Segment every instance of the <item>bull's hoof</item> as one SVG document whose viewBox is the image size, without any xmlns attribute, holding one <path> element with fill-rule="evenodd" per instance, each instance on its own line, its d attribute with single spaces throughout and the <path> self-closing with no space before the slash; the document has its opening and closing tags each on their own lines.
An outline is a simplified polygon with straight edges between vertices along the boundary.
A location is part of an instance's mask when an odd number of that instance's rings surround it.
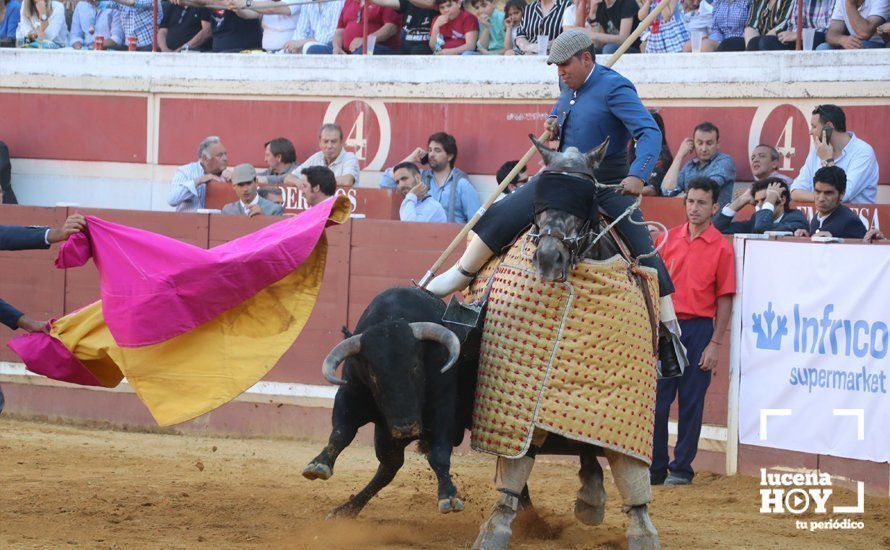
<svg viewBox="0 0 890 550">
<path fill-rule="evenodd" d="M 464 507 L 463 503 L 459 498 L 455 497 L 450 497 L 452 498 L 439 499 L 438 504 L 438 512 L 445 514 L 452 512 L 459 512 L 463 511 Z"/>
<path fill-rule="evenodd" d="M 355 518 L 359 514 L 360 510 L 348 503 L 337 507 L 326 516 L 326 520 Z"/>
<path fill-rule="evenodd" d="M 332 469 L 328 466 L 324 464 L 313 462 L 305 467 L 302 473 L 303 477 L 312 480 L 318 479 L 325 480 L 329 479 L 333 474 Z"/>
<path fill-rule="evenodd" d="M 512 534 L 511 524 L 517 513 L 506 505 L 498 504 L 493 510 L 490 516 L 482 526 L 479 534 L 472 547 L 473 550 L 507 550 L 509 546 L 509 541 Z"/>
<path fill-rule="evenodd" d="M 660 550 L 661 546 L 657 532 L 649 517 L 646 505 L 632 507 L 628 512 L 629 525 L 626 533 L 629 550 Z"/>
<path fill-rule="evenodd" d="M 577 498 L 574 505 L 574 514 L 577 520 L 583 524 L 591 526 L 601 525 L 604 520 L 605 510 L 604 502 L 603 505 L 592 505 Z"/>
</svg>

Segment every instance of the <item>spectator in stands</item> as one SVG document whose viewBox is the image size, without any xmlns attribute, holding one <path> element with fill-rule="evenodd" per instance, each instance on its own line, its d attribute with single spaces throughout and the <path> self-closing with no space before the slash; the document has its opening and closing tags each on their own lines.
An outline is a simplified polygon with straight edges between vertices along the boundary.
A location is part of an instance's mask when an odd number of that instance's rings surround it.
<svg viewBox="0 0 890 550">
<path fill-rule="evenodd" d="M 762 180 L 769 178 L 778 178 L 790 185 L 792 181 L 789 177 L 777 172 L 781 162 L 781 156 L 775 148 L 767 144 L 758 144 L 752 153 L 750 159 L 750 167 L 755 181 Z"/>
<path fill-rule="evenodd" d="M 662 193 L 667 196 L 674 196 L 685 192 L 690 181 L 698 177 L 708 177 L 718 185 L 720 192 L 718 203 L 721 207 L 731 201 L 736 172 L 733 159 L 728 155 L 719 151 L 719 129 L 710 122 L 704 122 L 695 127 L 692 138 L 687 138 L 682 142 L 676 155 L 662 182 Z M 684 164 L 682 160 L 694 152 L 694 157 Z"/>
<path fill-rule="evenodd" d="M 243 19 L 249 19 L 260 20 L 263 31 L 262 48 L 268 52 L 276 52 L 283 49 L 285 45 L 291 38 L 297 27 L 301 5 L 297 4 L 289 5 L 279 0 L 228 0 L 227 7 Z"/>
<path fill-rule="evenodd" d="M 682 0 L 682 19 L 685 27 L 689 33 L 698 32 L 703 39 L 708 37 L 713 23 L 713 5 L 706 0 Z M 686 42 L 683 47 L 683 52 L 692 52 L 691 36 L 690 41 Z"/>
<path fill-rule="evenodd" d="M 219 0 L 178 0 L 184 5 L 200 7 L 209 7 L 211 11 L 212 51 L 216 53 L 239 52 L 246 50 L 261 50 L 263 31 L 259 19 L 245 19 L 238 16 L 235 12 L 213 7 L 219 5 Z M 150 0 L 137 0 L 141 1 L 152 1 Z"/>
<path fill-rule="evenodd" d="M 264 146 L 264 160 L 269 168 L 257 177 L 258 182 L 262 185 L 283 185 L 286 176 L 296 168 L 296 153 L 293 143 L 288 139 L 283 137 L 279 137 L 266 142 Z"/>
<path fill-rule="evenodd" d="M 326 166 L 332 170 L 336 178 L 336 185 L 348 187 L 358 184 L 360 172 L 358 160 L 354 153 L 345 150 L 343 146 L 343 134 L 339 125 L 327 123 L 322 125 L 319 131 L 319 143 L 320 151 L 312 155 L 303 163 L 292 171 L 284 180 L 285 185 L 297 185 L 302 177 L 302 169 L 312 166 Z"/>
<path fill-rule="evenodd" d="M 876 32 L 878 28 L 890 18 L 890 3 L 886 0 L 836 0 L 828 29 L 826 35 L 826 42 L 820 45 L 817 50 L 884 48 L 884 41 Z"/>
<path fill-rule="evenodd" d="M 285 202 L 283 190 L 279 187 L 271 186 L 267 186 L 263 187 L 259 187 L 257 191 L 261 197 L 281 206 L 284 208 Z"/>
<path fill-rule="evenodd" d="M 690 40 L 689 33 L 683 21 L 682 9 L 678 9 L 678 0 L 643 0 L 642 4 L 638 13 L 638 19 L 642 20 L 663 1 L 671 2 L 659 15 L 649 27 L 649 36 L 645 43 L 645 53 L 673 53 L 682 52 L 684 44 Z"/>
<path fill-rule="evenodd" d="M 710 179 L 701 177 L 690 180 L 685 201 L 687 223 L 670 229 L 661 255 L 669 266 L 676 290 L 672 298 L 682 331 L 681 341 L 686 348 L 689 364 L 681 377 L 658 379 L 657 384 L 653 449 L 650 477 L 653 485 L 689 485 L 694 477 L 692 464 L 697 452 L 706 393 L 719 360 L 720 352 L 731 315 L 732 297 L 735 292 L 735 271 L 732 245 L 711 225 L 711 219 L 717 211 L 718 185 Z M 668 418 L 672 403 L 679 394 L 678 435 L 674 451 L 674 460 L 669 462 L 668 443 Z"/>
<path fill-rule="evenodd" d="M 707 38 L 703 39 L 701 48 L 703 52 L 722 51 L 744 51 L 745 47 L 744 36 L 744 29 L 747 22 L 752 0 L 713 0 L 713 15 L 712 24 Z"/>
<path fill-rule="evenodd" d="M 103 47 L 111 49 L 125 44 L 122 25 L 119 10 L 107 8 L 97 0 L 83 0 L 77 4 L 73 12 L 69 35 L 69 45 L 74 49 L 94 49 L 94 37 L 102 37 L 104 42 Z"/>
<path fill-rule="evenodd" d="M 362 10 L 365 0 L 345 0 L 337 24 L 331 43 L 327 44 L 316 44 L 306 48 L 305 54 L 362 54 L 362 40 L 364 23 L 361 19 Z M 376 41 L 373 53 L 377 55 L 397 54 L 400 48 L 400 32 L 402 21 L 400 14 L 392 9 L 371 4 L 367 9 L 367 31 L 369 37 L 373 35 Z"/>
<path fill-rule="evenodd" d="M 546 36 L 548 52 L 551 44 L 562 31 L 562 27 L 565 9 L 572 4 L 571 0 L 534 0 L 525 6 L 519 27 L 513 45 L 513 51 L 515 55 L 538 54 L 538 44 L 540 40 L 543 48 L 543 40 Z"/>
<path fill-rule="evenodd" d="M 523 14 L 526 4 L 524 0 L 507 0 L 504 9 L 505 17 L 504 21 L 505 27 L 505 34 L 504 55 L 515 55 L 515 42 L 522 20 Z"/>
<path fill-rule="evenodd" d="M 662 191 L 661 186 L 666 173 L 673 162 L 673 156 L 667 142 L 665 125 L 662 116 L 656 111 L 650 109 L 650 113 L 660 129 L 662 138 L 662 144 L 661 151 L 648 180 L 643 188 L 642 195 L 647 196 L 662 196 Z M 631 165 L 635 159 L 635 150 L 636 142 L 632 139 L 629 143 L 628 158 L 628 165 Z"/>
<path fill-rule="evenodd" d="M 844 172 L 839 166 L 826 166 L 818 170 L 814 177 L 814 200 L 816 212 L 810 223 L 809 231 L 802 229 L 795 231 L 796 236 L 832 237 L 841 238 L 863 238 L 866 234 L 866 227 L 857 214 L 841 203 L 841 198 L 845 195 L 847 179 Z"/>
<path fill-rule="evenodd" d="M 884 241 L 888 239 L 876 226 L 872 226 L 867 232 L 863 238 L 864 243 L 872 243 L 880 241 Z"/>
<path fill-rule="evenodd" d="M 404 198 L 399 211 L 401 221 L 416 222 L 431 222 L 442 223 L 446 222 L 446 214 L 441 204 L 428 194 L 428 188 L 422 181 L 420 172 L 415 164 L 411 162 L 401 162 L 393 168 L 392 176 L 395 181 L 397 190 Z"/>
<path fill-rule="evenodd" d="M 206 8 L 171 4 L 164 4 L 164 16 L 158 31 L 158 47 L 160 51 L 167 52 L 192 51 L 203 51 L 211 48 L 212 31 L 211 27 L 212 17 L 210 10 Z"/>
<path fill-rule="evenodd" d="M 613 54 L 639 24 L 640 20 L 638 16 L 640 10 L 635 0 L 589 0 L 590 12 L 594 13 L 588 33 L 597 48 L 597 53 Z M 639 53 L 641 48 L 641 42 L 639 38 L 627 49 L 627 53 Z"/>
<path fill-rule="evenodd" d="M 64 4 L 54 0 L 22 0 L 20 20 L 16 32 L 16 40 L 25 44 L 33 44 L 43 48 L 61 48 L 68 45 L 68 32 Z"/>
<path fill-rule="evenodd" d="M 504 194 L 508 194 L 527 183 L 529 179 L 527 174 L 527 170 L 525 166 L 523 166 L 522 170 L 504 190 Z M 512 160 L 504 163 L 498 170 L 496 174 L 496 177 L 498 185 L 504 181 L 509 174 L 519 162 L 518 160 Z"/>
<path fill-rule="evenodd" d="M 116 3 L 113 7 L 120 12 L 125 42 L 118 49 L 126 50 L 129 46 L 127 40 L 134 39 L 137 51 L 151 51 L 153 39 L 153 29 L 154 25 L 152 20 L 153 6 L 153 0 L 112 0 Z M 163 4 L 158 6 L 158 25 L 163 20 Z"/>
<path fill-rule="evenodd" d="M 810 225 L 802 212 L 792 208 L 788 182 L 778 178 L 771 177 L 754 182 L 750 189 L 746 190 L 729 204 L 723 207 L 713 219 L 714 226 L 724 234 L 747 233 L 761 234 L 767 231 L 786 231 L 792 233 L 799 229 L 805 229 Z M 736 214 L 747 205 L 754 205 L 755 213 L 750 219 L 743 221 L 734 221 Z"/>
<path fill-rule="evenodd" d="M 846 194 L 842 196 L 845 203 L 876 203 L 879 176 L 879 169 L 874 151 L 870 145 L 846 130 L 846 120 L 844 111 L 836 105 L 825 104 L 817 107 L 812 114 L 810 124 L 810 131 L 814 144 L 791 188 L 792 198 L 799 202 L 813 202 L 814 198 L 813 176 L 820 167 L 836 165 L 846 172 Z"/>
<path fill-rule="evenodd" d="M 300 189 L 309 207 L 312 207 L 331 197 L 336 193 L 337 183 L 334 172 L 327 166 L 309 166 L 301 169 L 301 174 L 303 178 L 300 185 Z"/>
<path fill-rule="evenodd" d="M 880 26 L 877 30 L 877 34 L 883 39 L 885 43 L 885 47 L 890 47 L 890 21 Z"/>
<path fill-rule="evenodd" d="M 17 199 L 11 185 L 11 165 L 9 149 L 5 143 L 0 140 L 0 204 L 18 204 Z"/>
<path fill-rule="evenodd" d="M 227 165 L 227 151 L 218 136 L 210 136 L 201 141 L 198 147 L 198 160 L 178 168 L 173 178 L 168 196 L 168 204 L 180 212 L 189 212 L 204 208 L 206 203 L 206 184 L 212 181 L 225 182 L 221 175 Z"/>
<path fill-rule="evenodd" d="M 433 53 L 430 47 L 430 32 L 433 20 L 440 14 L 433 0 L 370 0 L 375 4 L 395 10 L 403 15 L 402 41 L 400 51 L 400 55 L 429 55 Z"/>
<path fill-rule="evenodd" d="M 829 24 L 835 0 L 804 0 L 803 17 L 803 29 L 815 29 L 813 45 L 813 49 L 824 43 L 826 30 Z M 760 44 L 760 50 L 795 50 L 798 25 L 797 21 L 798 11 L 797 4 L 798 0 L 791 0 L 789 11 L 788 25 L 784 30 L 780 29 L 776 34 L 761 37 Z"/>
<path fill-rule="evenodd" d="M 263 198 L 258 194 L 256 176 L 256 172 L 253 166 L 245 163 L 235 167 L 232 173 L 231 181 L 238 199 L 225 205 L 222 210 L 223 214 L 245 215 L 252 217 L 259 215 L 279 215 L 283 214 L 282 206 Z"/>
<path fill-rule="evenodd" d="M 440 14 L 434 21 L 430 33 L 430 47 L 436 55 L 459 55 L 470 52 L 474 52 L 479 35 L 479 23 L 474 15 L 464 10 L 459 0 L 435 0 Z"/>
<path fill-rule="evenodd" d="M 0 0 L 0 47 L 10 47 L 15 45 L 16 39 L 16 32 L 19 24 L 21 12 L 21 0 Z"/>
<path fill-rule="evenodd" d="M 285 44 L 283 49 L 286 53 L 305 54 L 310 47 L 317 45 L 326 45 L 331 44 L 343 4 L 343 0 L 320 3 L 312 3 L 301 7 L 300 17 L 298 19 L 297 26 L 290 40 Z"/>
<path fill-rule="evenodd" d="M 421 179 L 426 185 L 431 196 L 442 205 L 446 212 L 446 218 L 448 222 L 466 223 L 474 215 L 481 205 L 479 195 L 464 172 L 454 166 L 458 152 L 456 141 L 453 136 L 443 132 L 436 132 L 429 137 L 427 149 L 419 147 L 401 162 L 409 162 L 422 165 L 425 156 L 430 169 L 421 171 Z M 392 169 L 387 169 L 381 177 L 380 186 L 384 188 L 397 188 L 393 178 Z"/>
<path fill-rule="evenodd" d="M 790 15 L 789 11 L 794 0 L 753 0 L 744 32 L 744 39 L 747 51 L 761 51 L 761 40 L 767 36 L 774 36 L 776 32 L 787 24 Z"/>
<path fill-rule="evenodd" d="M 476 51 L 482 54 L 496 55 L 500 55 L 504 53 L 505 34 L 505 15 L 503 11 L 497 10 L 494 0 L 470 0 L 470 6 L 479 23 L 479 37 Z"/>
</svg>

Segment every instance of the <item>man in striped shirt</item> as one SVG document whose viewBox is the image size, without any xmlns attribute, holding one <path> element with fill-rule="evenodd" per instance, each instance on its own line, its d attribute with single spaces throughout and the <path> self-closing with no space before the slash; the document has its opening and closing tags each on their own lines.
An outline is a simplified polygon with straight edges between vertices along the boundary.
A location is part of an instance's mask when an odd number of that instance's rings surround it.
<svg viewBox="0 0 890 550">
<path fill-rule="evenodd" d="M 309 47 L 315 45 L 325 45 L 331 43 L 344 2 L 340 0 L 308 4 L 302 7 L 296 28 L 290 41 L 285 44 L 283 50 L 287 53 L 306 53 Z"/>
<path fill-rule="evenodd" d="M 198 149 L 198 160 L 178 168 L 173 178 L 168 196 L 168 204 L 176 208 L 177 212 L 192 212 L 205 207 L 207 183 L 211 181 L 225 182 L 221 175 L 227 166 L 227 151 L 218 136 L 209 136 L 200 143 Z"/>
</svg>

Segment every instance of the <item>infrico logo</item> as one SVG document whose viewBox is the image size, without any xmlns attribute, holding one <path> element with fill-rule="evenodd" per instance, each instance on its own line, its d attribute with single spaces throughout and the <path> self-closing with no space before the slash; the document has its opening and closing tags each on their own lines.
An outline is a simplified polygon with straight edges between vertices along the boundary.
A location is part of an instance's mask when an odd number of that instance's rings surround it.
<svg viewBox="0 0 890 550">
<path fill-rule="evenodd" d="M 857 506 L 849 506 L 827 505 L 833 493 L 831 476 L 826 473 L 815 472 L 797 473 L 770 473 L 763 467 L 760 471 L 760 514 L 776 514 L 787 513 L 798 515 L 808 512 L 816 514 L 864 514 L 864 482 L 857 482 Z M 809 530 L 864 529 L 864 522 L 848 519 L 839 520 L 835 519 L 821 521 L 795 521 L 796 528 Z M 760 409 L 760 438 L 763 442 L 768 439 L 767 425 L 769 417 L 793 415 L 791 409 Z M 834 409 L 834 416 L 853 416 L 857 418 L 856 429 L 858 440 L 864 440 L 864 411 L 857 409 Z"/>
</svg>

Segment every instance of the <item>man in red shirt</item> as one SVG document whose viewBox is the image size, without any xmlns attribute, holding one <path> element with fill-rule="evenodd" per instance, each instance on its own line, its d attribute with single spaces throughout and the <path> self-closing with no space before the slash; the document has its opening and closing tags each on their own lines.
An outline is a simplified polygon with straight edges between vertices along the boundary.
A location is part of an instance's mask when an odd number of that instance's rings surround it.
<svg viewBox="0 0 890 550">
<path fill-rule="evenodd" d="M 719 207 L 719 185 L 709 178 L 699 177 L 689 181 L 685 202 L 687 223 L 669 230 L 661 254 L 676 288 L 672 298 L 682 332 L 681 340 L 686 348 L 689 363 L 681 377 L 658 379 L 657 388 L 652 465 L 649 470 L 652 485 L 685 485 L 691 483 L 694 473 L 691 465 L 696 455 L 701 428 L 705 397 L 731 315 L 732 297 L 735 292 L 734 258 L 732 246 L 710 222 Z M 668 418 L 671 405 L 677 395 L 679 399 L 678 435 L 673 461 L 669 463 L 668 444 Z"/>
<path fill-rule="evenodd" d="M 363 14 L 364 0 L 346 0 L 341 11 L 331 44 L 318 44 L 308 47 L 306 54 L 332 54 L 336 55 L 349 53 L 358 54 L 362 53 Z M 390 55 L 398 53 L 400 46 L 400 37 L 399 33 L 402 25 L 402 15 L 395 10 L 369 3 L 367 9 L 369 42 L 372 36 L 375 38 L 374 55 Z"/>
<path fill-rule="evenodd" d="M 479 34 L 479 26 L 478 19 L 472 14 L 463 9 L 462 4 L 457 0 L 435 0 L 440 14 L 433 23 L 430 34 L 430 47 L 436 55 L 461 55 L 467 52 L 474 52 Z"/>
</svg>

